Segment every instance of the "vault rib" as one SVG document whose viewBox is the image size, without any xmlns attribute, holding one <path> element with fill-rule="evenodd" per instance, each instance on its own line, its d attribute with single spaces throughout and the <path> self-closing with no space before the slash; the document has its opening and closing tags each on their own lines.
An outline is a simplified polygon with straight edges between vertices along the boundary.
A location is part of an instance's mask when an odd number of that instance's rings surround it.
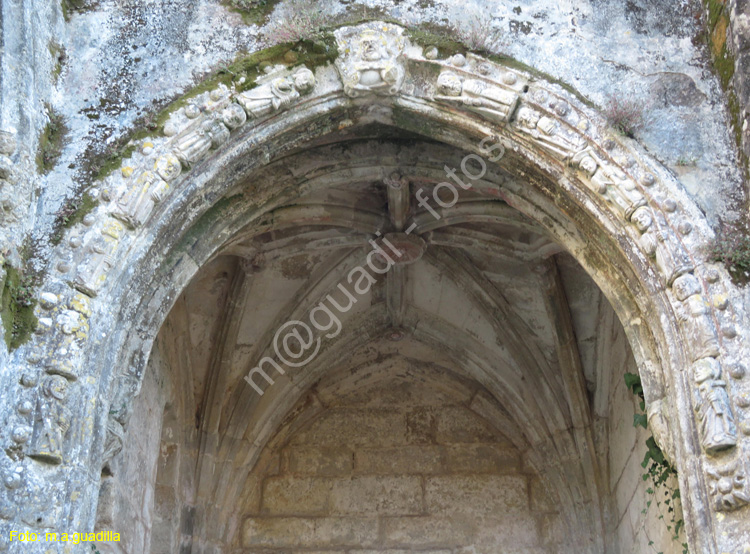
<svg viewBox="0 0 750 554">
<path fill-rule="evenodd" d="M 337 255 L 331 255 L 332 260 L 322 262 L 295 294 L 290 297 L 268 324 L 264 333 L 254 342 L 260 347 L 253 351 L 250 358 L 256 362 L 268 356 L 273 357 L 272 347 L 275 334 L 281 326 L 290 321 L 303 319 L 302 314 L 307 314 L 325 295 L 333 292 L 342 275 L 346 274 L 362 260 L 362 249 L 356 248 Z M 228 413 L 226 423 L 221 426 L 222 437 L 235 435 L 229 431 L 234 428 L 242 417 L 241 411 L 236 404 Z M 243 397 L 248 400 L 255 397 L 255 393 L 250 390 L 243 390 Z M 244 368 L 243 375 L 251 368 Z"/>
<path fill-rule="evenodd" d="M 576 437 L 576 445 L 581 467 L 576 469 L 583 470 L 583 476 L 590 476 L 584 480 L 589 489 L 589 495 L 597 510 L 601 513 L 602 508 L 600 501 L 605 480 L 596 459 L 596 451 L 592 423 L 591 409 L 588 397 L 582 364 L 569 304 L 555 258 L 550 258 L 544 265 L 543 277 L 546 291 L 544 295 L 546 308 L 553 326 L 553 335 L 556 347 L 557 358 L 562 376 L 562 382 L 573 423 L 571 431 Z"/>
<path fill-rule="evenodd" d="M 538 234 L 544 233 L 544 229 L 529 220 L 513 208 L 501 202 L 481 200 L 483 201 L 461 202 L 452 207 L 444 209 L 432 206 L 434 212 L 438 214 L 439 218 L 429 211 L 420 211 L 410 219 L 410 224 L 416 224 L 415 233 L 424 233 L 449 226 L 466 223 L 500 223 L 520 228 Z"/>
<path fill-rule="evenodd" d="M 549 395 L 546 401 L 562 407 L 565 403 L 564 395 L 559 390 L 559 384 L 547 360 L 535 339 L 535 334 L 523 321 L 493 283 L 478 271 L 464 253 L 457 250 L 451 250 L 450 254 L 441 248 L 427 250 L 425 258 L 456 283 L 463 283 L 466 291 L 480 310 L 486 314 L 497 336 L 511 353 L 512 357 L 519 362 L 521 371 L 525 367 L 538 370 L 550 386 L 542 391 Z M 558 422 L 559 428 L 565 428 L 571 423 L 569 419 Z"/>
<path fill-rule="evenodd" d="M 407 278 L 407 267 L 403 266 L 395 265 L 390 270 L 386 276 L 386 289 L 387 309 L 393 327 L 397 328 L 403 325 L 405 307 L 405 298 L 404 294 Z"/>
<path fill-rule="evenodd" d="M 199 432 L 199 449 L 197 475 L 197 489 L 199 493 L 205 486 L 212 486 L 206 480 L 206 474 L 211 475 L 211 469 L 207 464 L 214 459 L 217 442 L 209 440 L 210 434 L 218 432 L 222 403 L 216 400 L 225 388 L 230 372 L 232 356 L 237 344 L 238 333 L 246 306 L 251 281 L 248 277 L 242 263 L 237 263 L 222 310 L 225 315 L 221 319 L 221 324 L 215 341 L 216 347 L 212 353 L 201 405 L 201 418 Z"/>
</svg>

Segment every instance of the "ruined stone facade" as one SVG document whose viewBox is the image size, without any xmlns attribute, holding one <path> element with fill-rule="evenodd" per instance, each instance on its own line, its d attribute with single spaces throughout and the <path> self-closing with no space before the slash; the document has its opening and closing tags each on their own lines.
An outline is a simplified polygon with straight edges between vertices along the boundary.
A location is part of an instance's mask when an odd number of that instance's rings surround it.
<svg viewBox="0 0 750 554">
<path fill-rule="evenodd" d="M 748 322 L 746 288 L 711 253 L 718 230 L 746 219 L 743 142 L 733 142 L 733 101 L 701 36 L 716 29 L 714 4 L 618 2 L 505 4 L 395 3 L 358 5 L 195 1 L 45 4 L 35 0 L 3 0 L 0 162 L 3 272 L 2 425 L 0 552 L 236 553 L 339 552 L 523 553 L 750 552 Z M 614 128 L 611 100 L 630 96 L 641 102 L 646 124 L 631 138 Z M 721 12 L 729 38 L 741 34 L 746 16 L 734 3 Z M 78 542 L 70 534 L 118 532 L 116 539 Z"/>
</svg>

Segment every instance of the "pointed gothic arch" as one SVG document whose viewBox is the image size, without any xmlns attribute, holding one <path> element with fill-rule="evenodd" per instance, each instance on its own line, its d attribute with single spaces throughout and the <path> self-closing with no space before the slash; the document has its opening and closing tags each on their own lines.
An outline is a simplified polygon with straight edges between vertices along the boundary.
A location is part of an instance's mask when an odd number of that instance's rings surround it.
<svg viewBox="0 0 750 554">
<path fill-rule="evenodd" d="M 634 141 L 613 134 L 600 114 L 563 88 L 531 74 L 472 54 L 431 60 L 393 24 L 369 23 L 336 31 L 340 55 L 335 64 L 314 69 L 277 67 L 246 93 L 220 86 L 171 116 L 163 135 L 142 143 L 139 151 L 103 186 L 104 203 L 69 234 L 57 249 L 40 304 L 40 329 L 31 343 L 23 347 L 31 370 L 65 377 L 81 405 L 75 447 L 96 465 L 115 452 L 128 418 L 117 403 L 136 394 L 154 340 L 176 298 L 204 264 L 229 248 L 241 249 L 240 240 L 296 225 L 337 230 L 335 238 L 354 248 L 385 229 L 385 219 L 377 213 L 311 205 L 288 207 L 305 193 L 348 180 L 384 178 L 399 170 L 354 152 L 349 168 L 326 163 L 340 146 L 326 146 L 326 139 L 336 134 L 351 138 L 389 128 L 444 144 L 486 164 L 486 173 L 472 182 L 473 201 L 441 209 L 442 221 L 504 222 L 522 215 L 573 256 L 603 291 L 623 324 L 640 371 L 649 406 L 661 406 L 667 426 L 653 430 L 679 470 L 689 542 L 696 552 L 722 552 L 722 534 L 747 530 L 736 510 L 745 501 L 725 502 L 727 493 L 716 493 L 716 475 L 742 475 L 749 428 L 737 400 L 744 394 L 741 361 L 746 355 L 736 328 L 747 328 L 732 301 L 740 295 L 723 269 L 708 262 L 704 249 L 713 234 L 701 212 L 673 176 Z M 255 398 L 249 388 L 234 393 L 256 415 L 252 459 L 323 365 L 336 366 L 346 354 L 342 341 L 325 352 L 310 371 L 273 388 L 273 394 Z M 734 412 L 737 427 L 719 446 L 703 433 L 692 408 L 699 390 L 695 370 L 710 368 L 709 381 L 726 381 L 726 407 Z M 94 520 L 97 487 L 84 468 L 56 465 L 69 491 L 84 491 L 71 500 L 67 519 L 71 526 L 85 526 Z M 478 300 L 503 310 L 500 299 L 489 297 L 475 274 L 444 256 L 429 254 L 443 271 L 463 274 Z M 558 437 L 549 428 L 538 433 L 539 444 L 565 451 L 585 452 L 587 435 Z M 587 518 L 600 527 L 595 483 L 581 502 L 566 500 L 570 518 Z M 445 169 L 433 160 L 414 160 L 414 176 L 446 180 Z M 437 219 L 423 210 L 409 219 L 417 234 L 437 231 Z M 319 157 L 307 173 L 294 166 L 295 156 L 307 148 Z M 419 329 L 425 344 L 437 344 L 451 332 L 436 333 L 434 321 Z M 539 355 L 524 350 L 516 328 L 507 334 L 513 357 Z M 511 405 L 521 390 L 507 380 L 493 390 Z M 469 362 L 479 376 L 493 373 L 482 356 Z M 539 390 L 551 403 L 559 394 L 550 383 L 539 382 Z M 295 299 L 299 310 L 314 303 L 314 295 Z M 31 378 L 20 386 L 34 388 L 39 379 Z M 602 551 L 595 535 L 589 551 Z M 525 413 L 524 417 L 541 423 L 545 418 Z M 321 284 L 334 286 L 336 280 L 321 278 Z M 556 415 L 561 421 L 581 414 Z M 574 382 L 564 393 L 577 394 Z M 353 256 L 340 262 L 351 268 Z"/>
</svg>

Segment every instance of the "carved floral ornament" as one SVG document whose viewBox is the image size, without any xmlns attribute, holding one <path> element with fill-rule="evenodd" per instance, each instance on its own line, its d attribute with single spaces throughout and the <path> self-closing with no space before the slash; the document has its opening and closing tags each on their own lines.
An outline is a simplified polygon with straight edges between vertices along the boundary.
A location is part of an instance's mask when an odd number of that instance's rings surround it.
<svg viewBox="0 0 750 554">
<path fill-rule="evenodd" d="M 340 54 L 335 64 L 340 80 L 339 93 L 360 101 L 384 102 L 408 89 L 410 95 L 447 110 L 477 118 L 501 130 L 513 143 L 539 153 L 587 187 L 589 196 L 621 222 L 671 294 L 692 365 L 686 368 L 694 394 L 695 422 L 705 453 L 718 457 L 737 450 L 744 417 L 732 399 L 745 370 L 734 360 L 739 358 L 734 329 L 736 315 L 727 299 L 730 293 L 717 270 L 708 269 L 700 262 L 699 245 L 687 212 L 669 194 L 679 185 L 660 180 L 638 151 L 616 139 L 571 96 L 526 74 L 473 55 L 455 55 L 446 60 L 426 59 L 419 48 L 411 46 L 399 26 L 373 22 L 335 31 Z M 293 107 L 318 87 L 316 75 L 308 68 L 275 66 L 249 90 L 241 92 L 223 85 L 198 96 L 172 114 L 162 130 L 164 135 L 141 142 L 139 149 L 103 187 L 104 206 L 85 218 L 58 250 L 55 265 L 58 270 L 40 298 L 38 335 L 28 350 L 27 362 L 46 376 L 58 376 L 71 385 L 80 376 L 81 356 L 89 339 L 89 322 L 95 303 L 116 261 L 126 260 L 134 232 L 147 225 L 159 208 L 184 182 L 188 173 L 241 129 L 263 125 L 265 120 Z M 46 453 L 34 458 L 44 463 L 64 463 L 65 394 L 50 394 L 35 404 L 29 400 L 19 404 L 18 419 L 26 428 L 17 435 L 24 445 L 44 431 Z M 117 452 L 126 421 L 109 424 L 108 453 Z M 421 74 L 434 75 L 432 83 L 411 83 L 406 68 L 416 64 L 430 67 Z M 57 427 L 36 432 L 34 422 L 46 419 L 42 412 L 56 415 Z M 38 392 L 39 376 L 29 369 L 21 380 L 26 389 Z"/>
</svg>

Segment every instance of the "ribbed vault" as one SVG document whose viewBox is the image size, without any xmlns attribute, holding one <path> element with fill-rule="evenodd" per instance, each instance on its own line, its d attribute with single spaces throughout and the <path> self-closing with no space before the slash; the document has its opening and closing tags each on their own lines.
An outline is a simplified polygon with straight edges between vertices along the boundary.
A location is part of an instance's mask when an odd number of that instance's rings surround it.
<svg viewBox="0 0 750 554">
<path fill-rule="evenodd" d="M 433 198 L 434 187 L 446 179 L 444 166 L 459 167 L 465 151 L 407 135 L 376 140 L 344 134 L 297 150 L 268 165 L 259 176 L 239 184 L 229 193 L 235 214 L 226 227 L 234 229 L 177 303 L 162 333 L 162 350 L 180 354 L 171 362 L 183 412 L 177 417 L 195 423 L 193 459 L 195 485 L 188 503 L 211 515 L 195 533 L 195 540 L 211 544 L 238 545 L 244 506 L 255 495 L 253 475 L 272 445 L 282 443 L 286 427 L 307 425 L 336 400 L 337 392 L 315 393 L 325 381 L 331 389 L 351 390 L 379 378 L 377 367 L 383 357 L 401 357 L 414 363 L 434 366 L 471 384 L 487 405 L 485 417 L 505 432 L 533 470 L 556 492 L 568 523 L 568 546 L 602 551 L 608 487 L 594 441 L 590 396 L 597 392 L 596 368 L 587 368 L 592 380 L 587 386 L 566 290 L 581 289 L 599 299 L 601 294 L 547 229 L 508 205 L 501 190 L 519 177 L 495 167 L 463 193 L 455 206 L 438 211 L 439 219 L 418 203 L 418 196 Z M 363 266 L 377 236 L 410 228 L 427 246 L 418 262 L 393 267 L 340 318 L 341 335 L 324 342 L 320 354 L 304 367 L 273 374 L 273 386 L 256 375 L 255 380 L 265 391 L 260 397 L 243 378 L 264 357 L 274 357 L 274 333 L 288 321 L 301 320 L 330 293 L 344 306 L 348 303 L 337 287 L 355 266 Z M 257 179 L 275 190 L 297 190 L 293 201 L 279 201 L 253 223 L 242 225 Z M 596 310 L 579 318 L 579 333 L 597 317 Z M 393 135 L 393 130 L 371 128 L 369 134 Z M 426 385 L 450 387 L 450 380 Z M 560 263 L 569 282 L 564 284 Z"/>
</svg>

